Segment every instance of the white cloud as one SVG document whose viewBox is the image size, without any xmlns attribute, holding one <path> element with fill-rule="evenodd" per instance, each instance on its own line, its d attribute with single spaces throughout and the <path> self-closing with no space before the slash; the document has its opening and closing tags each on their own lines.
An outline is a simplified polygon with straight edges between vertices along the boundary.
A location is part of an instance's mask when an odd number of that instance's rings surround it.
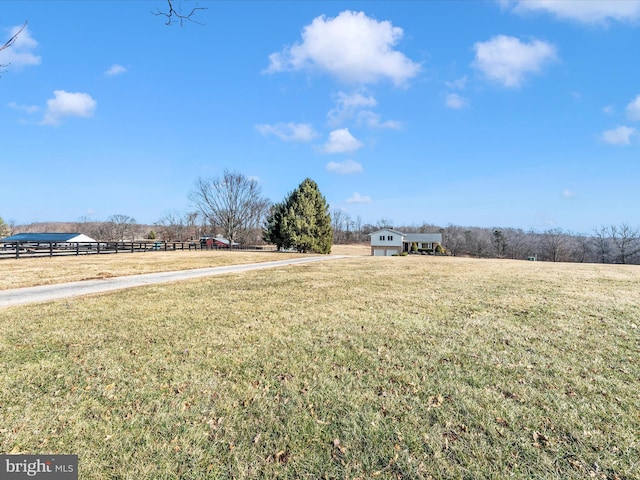
<svg viewBox="0 0 640 480">
<path fill-rule="evenodd" d="M 454 89 L 461 90 L 465 89 L 468 81 L 468 76 L 466 75 L 462 77 L 453 81 L 448 82 L 450 81 L 445 82 L 445 85 L 449 88 Z"/>
<path fill-rule="evenodd" d="M 355 120 L 356 125 L 372 128 L 385 129 L 401 129 L 401 123 L 393 120 L 382 121 L 381 115 L 369 109 L 378 105 L 374 96 L 367 95 L 361 92 L 356 92 L 352 94 L 347 94 L 341 91 L 336 95 L 336 107 L 329 111 L 327 115 L 329 124 L 333 126 L 338 126 L 350 120 Z"/>
<path fill-rule="evenodd" d="M 31 36 L 29 29 L 25 27 L 16 39 L 12 46 L 0 51 L 0 65 L 10 65 L 15 68 L 19 69 L 25 66 L 37 65 L 41 63 L 41 57 L 34 54 L 33 50 L 38 46 L 38 42 Z M 8 34 L 8 38 L 14 36 L 22 27 L 22 25 L 10 28 Z"/>
<path fill-rule="evenodd" d="M 623 22 L 634 22 L 640 19 L 640 0 L 538 0 L 518 0 L 516 1 L 501 2 L 505 4 L 514 4 L 512 11 L 516 13 L 525 13 L 539 11 L 551 14 L 560 19 L 569 20 L 592 24 L 602 23 L 612 20 Z"/>
<path fill-rule="evenodd" d="M 336 96 L 336 106 L 327 113 L 328 120 L 331 125 L 339 125 L 352 118 L 355 116 L 356 112 L 364 108 L 376 107 L 377 103 L 376 99 L 371 96 L 367 96 L 359 92 L 347 94 L 341 91 Z"/>
<path fill-rule="evenodd" d="M 403 29 L 394 26 L 388 21 L 378 21 L 369 17 L 363 12 L 344 11 L 334 18 L 329 18 L 323 15 L 315 18 L 312 23 L 304 27 L 302 34 L 302 41 L 269 56 L 270 64 L 265 72 L 270 73 L 285 71 L 315 70 L 328 73 L 343 82 L 364 84 L 377 82 L 384 79 L 390 80 L 396 85 L 404 85 L 410 79 L 416 76 L 421 69 L 420 65 L 412 61 L 393 47 L 403 38 Z"/>
<path fill-rule="evenodd" d="M 288 122 L 290 123 L 264 124 L 256 125 L 256 129 L 265 136 L 273 135 L 284 141 L 296 141 L 307 142 L 318 136 L 318 135 L 310 124 Z"/>
<path fill-rule="evenodd" d="M 333 154 L 336 153 L 346 153 L 355 151 L 359 149 L 363 146 L 361 142 L 356 139 L 350 132 L 348 128 L 338 129 L 330 132 L 328 142 L 320 149 L 325 153 Z"/>
<path fill-rule="evenodd" d="M 105 75 L 110 76 L 114 76 L 122 74 L 127 72 L 126 68 L 118 64 L 113 64 L 105 73 Z"/>
<path fill-rule="evenodd" d="M 635 128 L 624 126 L 618 126 L 620 127 L 603 132 L 601 136 L 601 140 L 608 144 L 615 145 L 628 145 L 631 143 L 632 137 L 636 135 L 637 132 Z"/>
<path fill-rule="evenodd" d="M 455 93 L 451 93 L 446 96 L 445 101 L 446 106 L 451 109 L 461 109 L 466 108 L 469 104 L 469 100 L 466 98 L 459 95 Z"/>
<path fill-rule="evenodd" d="M 357 116 L 357 122 L 356 122 L 358 126 L 366 126 L 370 128 L 381 129 L 391 129 L 398 130 L 402 129 L 402 123 L 398 121 L 394 120 L 390 120 L 382 121 L 381 116 L 377 113 L 370 111 L 360 111 Z"/>
<path fill-rule="evenodd" d="M 637 95 L 636 97 L 626 108 L 627 115 L 630 120 L 636 121 L 640 121 L 640 95 Z"/>
<path fill-rule="evenodd" d="M 326 166 L 327 171 L 336 173 L 341 174 L 348 174 L 359 173 L 363 171 L 363 168 L 361 164 L 350 159 L 340 162 L 336 162 L 330 161 Z"/>
<path fill-rule="evenodd" d="M 498 35 L 485 42 L 478 42 L 474 44 L 476 55 L 472 66 L 484 74 L 488 79 L 499 83 L 506 87 L 520 87 L 527 74 L 539 72 L 543 66 L 557 59 L 556 49 L 552 44 L 538 40 L 533 40 L 529 43 L 521 42 L 518 38 L 502 35 Z"/>
<path fill-rule="evenodd" d="M 368 204 L 372 202 L 371 198 L 369 196 L 365 196 L 361 195 L 357 192 L 354 192 L 351 197 L 349 197 L 346 201 L 346 203 L 364 203 Z"/>
<path fill-rule="evenodd" d="M 90 117 L 94 114 L 97 103 L 88 93 L 73 93 L 62 90 L 56 90 L 54 93 L 54 98 L 47 100 L 47 109 L 42 124 L 49 125 L 58 125 L 62 117 Z"/>
<path fill-rule="evenodd" d="M 7 106 L 15 110 L 23 111 L 29 114 L 32 114 L 37 112 L 41 109 L 40 108 L 39 106 L 34 106 L 20 105 L 14 102 L 10 102 Z"/>
<path fill-rule="evenodd" d="M 603 108 L 603 113 L 607 114 L 608 115 L 612 115 L 614 112 L 615 111 L 613 106 L 612 105 L 608 105 L 604 107 Z"/>
<path fill-rule="evenodd" d="M 564 191 L 563 189 L 562 196 L 564 198 L 571 198 L 575 196 L 575 192 L 574 192 L 569 189 L 565 189 Z"/>
</svg>

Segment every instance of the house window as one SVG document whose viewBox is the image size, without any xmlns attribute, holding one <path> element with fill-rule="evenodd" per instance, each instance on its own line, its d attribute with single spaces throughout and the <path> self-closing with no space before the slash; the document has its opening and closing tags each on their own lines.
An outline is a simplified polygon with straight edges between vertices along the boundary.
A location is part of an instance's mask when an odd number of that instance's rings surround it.
<svg viewBox="0 0 640 480">
<path fill-rule="evenodd" d="M 387 236 L 387 240 L 390 241 L 394 240 L 393 239 L 393 236 Z"/>
<path fill-rule="evenodd" d="M 379 238 L 380 241 L 384 241 L 385 240 L 385 236 L 383 235 L 382 234 Z"/>
</svg>

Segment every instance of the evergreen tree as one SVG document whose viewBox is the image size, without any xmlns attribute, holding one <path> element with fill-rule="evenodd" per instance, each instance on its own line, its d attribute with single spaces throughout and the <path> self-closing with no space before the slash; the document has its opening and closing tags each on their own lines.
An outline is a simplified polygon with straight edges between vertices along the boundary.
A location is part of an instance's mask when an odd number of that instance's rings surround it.
<svg viewBox="0 0 640 480">
<path fill-rule="evenodd" d="M 290 193 L 284 202 L 274 205 L 268 218 L 264 234 L 264 239 L 275 244 L 280 248 L 295 248 L 298 252 L 309 253 L 318 253 L 327 254 L 331 251 L 333 232 L 328 204 L 320 192 L 317 184 L 313 180 L 306 178 L 297 189 Z"/>
<path fill-rule="evenodd" d="M 0 238 L 3 238 L 11 235 L 11 228 L 0 216 Z"/>
<path fill-rule="evenodd" d="M 269 243 L 275 244 L 278 250 L 285 248 L 290 248 L 291 246 L 283 233 L 283 220 L 287 206 L 286 202 L 278 203 L 273 205 L 267 218 L 266 225 L 263 231 L 263 239 Z"/>
</svg>

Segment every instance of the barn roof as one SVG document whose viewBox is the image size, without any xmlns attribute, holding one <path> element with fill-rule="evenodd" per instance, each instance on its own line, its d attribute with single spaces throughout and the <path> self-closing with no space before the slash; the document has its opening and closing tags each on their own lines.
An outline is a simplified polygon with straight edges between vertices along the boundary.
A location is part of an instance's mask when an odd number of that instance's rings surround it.
<svg viewBox="0 0 640 480">
<path fill-rule="evenodd" d="M 20 233 L 1 239 L 0 242 L 8 243 L 13 242 L 23 242 L 46 243 L 53 243 L 74 242 L 78 241 L 85 242 L 93 242 L 94 240 L 81 233 Z"/>
</svg>

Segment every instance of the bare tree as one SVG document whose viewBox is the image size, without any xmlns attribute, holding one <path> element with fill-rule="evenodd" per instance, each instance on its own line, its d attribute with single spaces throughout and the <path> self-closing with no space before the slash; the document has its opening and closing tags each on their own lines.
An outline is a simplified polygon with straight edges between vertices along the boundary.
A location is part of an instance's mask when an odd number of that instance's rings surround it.
<svg viewBox="0 0 640 480">
<path fill-rule="evenodd" d="M 464 228 L 456 225 L 449 225 L 444 231 L 443 238 L 443 244 L 446 249 L 451 255 L 455 256 L 466 253 L 466 238 L 464 234 Z M 445 237 L 447 241 L 444 241 Z"/>
<path fill-rule="evenodd" d="M 355 238 L 356 224 L 347 213 L 342 210 L 336 208 L 331 213 L 331 217 L 333 232 L 333 244 L 348 243 L 354 241 Z"/>
<path fill-rule="evenodd" d="M 115 214 L 106 219 L 109 225 L 110 235 L 111 239 L 121 241 L 125 241 L 125 238 L 130 237 L 133 242 L 134 238 L 134 235 L 136 220 L 129 216 L 121 214 Z"/>
<path fill-rule="evenodd" d="M 601 226 L 594 229 L 592 239 L 599 263 L 608 263 L 610 256 L 610 250 L 611 244 L 609 236 L 608 228 L 605 226 Z"/>
<path fill-rule="evenodd" d="M 507 228 L 502 230 L 506 242 L 505 251 L 505 256 L 512 259 L 522 259 L 526 258 L 531 254 L 530 249 L 529 235 L 521 229 Z"/>
<path fill-rule="evenodd" d="M 541 238 L 541 244 L 545 258 L 550 261 L 555 262 L 565 261 L 568 253 L 568 242 L 567 235 L 559 228 L 544 231 Z"/>
<path fill-rule="evenodd" d="M 616 263 L 622 263 L 623 264 L 632 263 L 633 259 L 640 251 L 640 234 L 637 229 L 632 228 L 628 224 L 624 223 L 619 226 L 611 226 L 609 229 L 610 236 L 617 251 Z"/>
<path fill-rule="evenodd" d="M 363 230 L 363 226 L 362 219 L 360 215 L 358 215 L 353 222 L 354 241 L 357 242 L 361 242 L 366 240 L 366 235 L 364 235 Z"/>
<path fill-rule="evenodd" d="M 195 212 L 189 212 L 185 213 L 176 211 L 168 211 L 159 219 L 154 224 L 155 230 L 164 241 L 175 241 L 182 242 L 187 240 L 196 238 L 198 235 L 198 224 L 197 226 L 198 214 Z"/>
<path fill-rule="evenodd" d="M 174 211 L 168 211 L 164 215 L 154 223 L 156 233 L 160 235 L 160 238 L 166 241 L 183 241 L 184 231 L 184 224 L 182 215 L 178 212 Z"/>
<path fill-rule="evenodd" d="M 469 253 L 479 258 L 486 257 L 492 257 L 491 253 L 494 249 L 493 244 L 493 235 L 492 230 L 481 228 L 474 228 L 469 230 L 465 231 L 466 246 Z"/>
<path fill-rule="evenodd" d="M 380 218 L 376 224 L 376 228 L 381 229 L 386 229 L 393 228 L 393 220 L 386 218 Z"/>
<path fill-rule="evenodd" d="M 579 234 L 569 234 L 570 245 L 571 255 L 571 260 L 575 262 L 582 263 L 592 261 L 593 257 L 592 252 L 591 242 L 589 238 L 585 235 Z"/>
<path fill-rule="evenodd" d="M 338 208 L 334 208 L 331 213 L 331 217 L 333 233 L 333 243 L 336 244 L 342 243 L 344 239 L 344 232 L 343 227 L 345 220 L 345 212 Z"/>
<path fill-rule="evenodd" d="M 245 243 L 251 231 L 256 228 L 260 228 L 269 211 L 271 202 L 262 196 L 260 186 L 256 180 L 250 179 L 239 173 L 225 171 L 222 178 L 208 179 L 198 178 L 194 190 L 188 195 L 199 213 L 206 218 L 210 225 L 221 230 L 225 238 L 233 245 L 234 242 Z"/>
<path fill-rule="evenodd" d="M 206 7 L 200 7 L 196 2 L 196 6 L 188 9 L 183 9 L 183 4 L 182 0 L 166 0 L 168 10 L 164 11 L 157 9 L 153 14 L 157 16 L 164 16 L 166 19 L 166 25 L 172 25 L 174 21 L 178 22 L 181 27 L 187 22 L 199 23 L 194 18 L 196 13 L 200 10 L 206 10 Z"/>
</svg>

